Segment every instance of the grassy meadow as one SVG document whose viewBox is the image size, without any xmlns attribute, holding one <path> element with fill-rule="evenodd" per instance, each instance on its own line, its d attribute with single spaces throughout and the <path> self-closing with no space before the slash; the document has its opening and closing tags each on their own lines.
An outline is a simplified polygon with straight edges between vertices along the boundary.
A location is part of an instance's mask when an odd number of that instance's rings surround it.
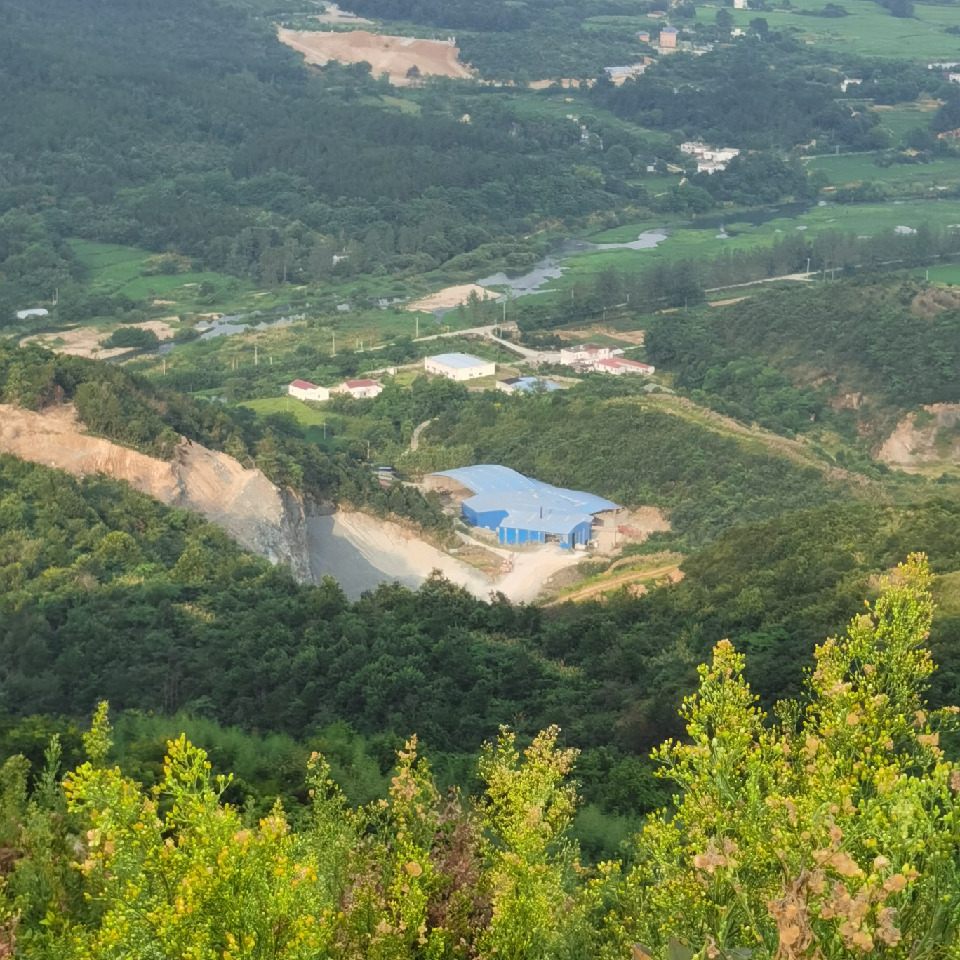
<svg viewBox="0 0 960 960">
<path fill-rule="evenodd" d="M 960 6 L 915 3 L 915 18 L 905 19 L 894 17 L 876 5 L 862 0 L 838 0 L 838 4 L 847 10 L 848 16 L 836 19 L 802 15 L 796 11 L 804 9 L 817 10 L 823 7 L 823 0 L 796 0 L 791 11 L 769 10 L 761 13 L 751 10 L 731 10 L 736 27 L 746 30 L 751 20 L 761 15 L 768 22 L 770 29 L 794 33 L 807 44 L 831 50 L 841 50 L 860 56 L 922 61 L 951 60 L 960 59 L 960 44 L 957 37 L 944 33 L 946 27 L 960 26 Z M 708 5 L 698 5 L 698 15 L 707 16 Z"/>
<path fill-rule="evenodd" d="M 569 258 L 564 276 L 553 282 L 554 289 L 564 289 L 577 282 L 610 268 L 630 272 L 639 272 L 658 261 L 674 262 L 678 260 L 713 258 L 725 250 L 745 250 L 771 244 L 789 232 L 800 230 L 811 236 L 824 231 L 839 231 L 863 236 L 874 235 L 902 226 L 916 228 L 925 223 L 935 227 L 960 223 L 960 201 L 951 200 L 933 201 L 911 201 L 877 204 L 816 206 L 796 218 L 774 218 L 758 225 L 737 220 L 738 212 L 732 210 L 723 225 L 728 237 L 722 238 L 718 227 L 698 228 L 695 221 L 671 231 L 667 239 L 654 248 L 640 251 L 621 249 L 585 253 Z M 650 222 L 640 222 L 591 236 L 593 242 L 621 242 L 651 228 Z"/>
<path fill-rule="evenodd" d="M 250 308 L 273 304 L 277 300 L 268 293 L 258 293 L 247 283 L 236 278 L 213 272 L 192 272 L 167 275 L 149 273 L 154 255 L 132 247 L 76 239 L 70 241 L 71 248 L 89 271 L 88 285 L 91 292 L 125 296 L 134 301 L 161 299 L 172 302 L 163 306 L 171 308 L 168 312 L 187 313 L 218 310 L 224 312 L 246 306 Z M 199 287 L 204 282 L 213 284 L 215 291 L 212 297 L 201 297 Z"/>
</svg>

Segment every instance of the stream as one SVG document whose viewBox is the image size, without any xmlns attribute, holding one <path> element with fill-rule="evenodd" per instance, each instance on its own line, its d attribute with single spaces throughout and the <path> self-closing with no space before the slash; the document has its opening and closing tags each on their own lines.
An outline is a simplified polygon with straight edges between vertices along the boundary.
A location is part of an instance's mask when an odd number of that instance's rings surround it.
<svg viewBox="0 0 960 960">
<path fill-rule="evenodd" d="M 486 287 L 506 287 L 511 297 L 517 297 L 543 292 L 541 288 L 549 281 L 561 277 L 566 267 L 566 260 L 578 254 L 619 249 L 641 250 L 654 248 L 669 236 L 664 230 L 651 230 L 640 234 L 635 240 L 621 243 L 596 243 L 579 239 L 567 239 L 561 242 L 552 253 L 541 259 L 527 272 L 519 276 L 509 276 L 503 271 L 478 280 L 478 285 Z"/>
</svg>

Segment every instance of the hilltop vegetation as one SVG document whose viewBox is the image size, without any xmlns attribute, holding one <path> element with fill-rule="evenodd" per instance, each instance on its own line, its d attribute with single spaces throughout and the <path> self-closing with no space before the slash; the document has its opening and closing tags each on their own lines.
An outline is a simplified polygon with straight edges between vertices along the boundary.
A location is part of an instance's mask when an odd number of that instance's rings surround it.
<svg viewBox="0 0 960 960">
<path fill-rule="evenodd" d="M 872 279 L 769 290 L 742 303 L 704 313 L 685 312 L 653 318 L 647 329 L 646 348 L 654 363 L 677 371 L 677 383 L 713 399 L 725 412 L 772 426 L 797 430 L 813 428 L 810 419 L 826 419 L 854 439 L 857 420 L 873 431 L 889 422 L 889 414 L 925 404 L 956 401 L 960 394 L 960 309 L 948 292 L 942 295 L 914 281 L 899 279 L 882 282 Z M 846 392 L 858 394 L 858 406 L 835 415 L 829 403 Z M 787 408 L 776 409 L 778 396 Z"/>
<path fill-rule="evenodd" d="M 655 813 L 615 860 L 591 869 L 568 834 L 578 798 L 571 777 L 578 755 L 561 744 L 556 726 L 541 732 L 524 751 L 505 727 L 480 753 L 475 797 L 454 790 L 443 799 L 413 736 L 399 752 L 388 797 L 357 809 L 346 803 L 323 756 L 314 753 L 307 766 L 308 808 L 287 812 L 279 803 L 259 822 L 222 800 L 230 778 L 211 776 L 207 755 L 182 736 L 169 742 L 161 779 L 150 793 L 110 765 L 112 739 L 106 703 L 100 704 L 83 742 L 87 759 L 60 784 L 61 747 L 53 738 L 32 791 L 26 759 L 12 756 L 2 768 L 2 841 L 11 858 L 3 898 L 5 948 L 38 957 L 183 956 L 186 951 L 267 958 L 560 957 L 622 957 L 638 949 L 651 958 L 739 951 L 769 959 L 798 944 L 831 960 L 880 948 L 890 957 L 932 960 L 956 949 L 960 895 L 954 865 L 960 850 L 953 830 L 958 770 L 938 746 L 959 708 L 931 712 L 925 699 L 933 662 L 923 643 L 931 618 L 930 578 L 921 558 L 912 558 L 885 585 L 878 602 L 851 622 L 846 634 L 819 645 L 802 701 L 785 702 L 768 727 L 742 675 L 745 661 L 727 640 L 717 644 L 682 712 L 689 744 L 665 743 L 656 753 L 664 776 L 676 785 L 675 809 Z"/>
</svg>

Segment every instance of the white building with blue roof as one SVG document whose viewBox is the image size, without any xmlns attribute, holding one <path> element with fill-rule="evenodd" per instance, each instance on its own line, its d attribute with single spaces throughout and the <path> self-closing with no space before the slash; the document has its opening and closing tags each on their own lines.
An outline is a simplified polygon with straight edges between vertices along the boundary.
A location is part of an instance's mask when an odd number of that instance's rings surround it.
<svg viewBox="0 0 960 960">
<path fill-rule="evenodd" d="M 461 511 L 464 520 L 471 525 L 496 531 L 500 544 L 511 545 L 555 542 L 567 549 L 586 546 L 593 538 L 592 531 L 596 515 L 620 509 L 618 504 L 593 494 L 556 487 L 527 477 L 509 468 L 498 465 L 478 465 L 439 472 L 430 476 L 431 487 L 455 492 L 455 486 L 466 488 L 472 495 L 462 500 Z"/>
<path fill-rule="evenodd" d="M 445 377 L 458 382 L 471 380 L 489 376 L 494 376 L 496 371 L 496 364 L 464 353 L 448 353 L 425 358 L 424 367 L 426 372 Z"/>
</svg>

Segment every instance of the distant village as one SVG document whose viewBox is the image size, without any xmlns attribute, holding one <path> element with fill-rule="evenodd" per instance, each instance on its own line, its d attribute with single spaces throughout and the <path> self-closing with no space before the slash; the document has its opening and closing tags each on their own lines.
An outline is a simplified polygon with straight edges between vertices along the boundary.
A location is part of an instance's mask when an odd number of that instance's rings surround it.
<svg viewBox="0 0 960 960">
<path fill-rule="evenodd" d="M 623 349 L 587 344 L 560 349 L 559 364 L 572 368 L 575 373 L 599 373 L 616 376 L 625 375 L 651 376 L 655 371 L 655 366 L 625 358 Z M 497 364 L 465 353 L 446 353 L 424 358 L 423 365 L 424 373 L 458 382 L 467 382 L 496 376 Z M 382 381 L 375 379 L 347 380 L 335 387 L 325 387 L 297 378 L 287 386 L 287 395 L 303 401 L 325 402 L 335 395 L 348 395 L 356 399 L 369 399 L 377 397 L 383 390 Z M 508 394 L 550 392 L 566 388 L 564 384 L 546 377 L 522 376 L 496 380 L 495 389 Z M 388 373 L 396 373 L 393 367 Z"/>
</svg>

